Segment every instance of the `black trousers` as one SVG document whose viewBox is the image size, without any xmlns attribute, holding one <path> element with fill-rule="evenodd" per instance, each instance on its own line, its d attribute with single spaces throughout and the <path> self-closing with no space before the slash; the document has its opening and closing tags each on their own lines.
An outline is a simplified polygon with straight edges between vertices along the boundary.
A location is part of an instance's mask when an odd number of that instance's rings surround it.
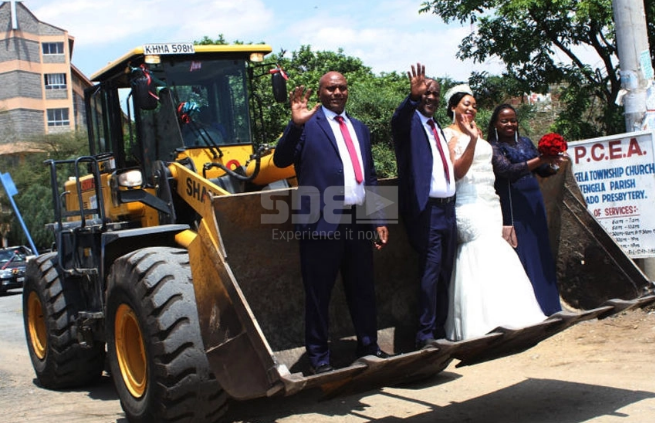
<svg viewBox="0 0 655 423">
<path fill-rule="evenodd" d="M 370 234 L 370 226 L 353 223 L 340 224 L 338 230 L 322 237 L 300 240 L 300 248 L 301 270 L 305 292 L 305 339 L 307 352 L 312 366 L 317 367 L 322 364 L 330 364 L 330 353 L 328 345 L 329 335 L 329 307 L 332 290 L 339 272 L 342 276 L 345 295 L 358 342 L 357 356 L 376 353 L 378 349 L 377 340 L 377 317 L 375 299 L 373 264 L 373 247 Z"/>
<path fill-rule="evenodd" d="M 448 313 L 449 293 L 449 288 L 457 245 L 457 232 L 455 214 L 455 202 L 442 203 L 429 201 L 424 211 L 415 219 L 407 219 L 406 224 L 409 240 L 418 253 L 420 282 L 419 287 L 419 319 L 416 340 L 418 342 L 428 339 L 438 339 L 445 338 L 445 331 L 444 327 Z"/>
</svg>

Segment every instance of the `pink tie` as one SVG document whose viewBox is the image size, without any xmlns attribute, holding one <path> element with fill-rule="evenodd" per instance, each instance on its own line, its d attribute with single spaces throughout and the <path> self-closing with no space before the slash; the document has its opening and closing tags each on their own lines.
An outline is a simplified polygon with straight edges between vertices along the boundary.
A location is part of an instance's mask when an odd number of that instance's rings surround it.
<svg viewBox="0 0 655 423">
<path fill-rule="evenodd" d="M 439 153 L 441 157 L 441 161 L 442 161 L 447 182 L 449 183 L 451 182 L 450 177 L 448 165 L 445 156 L 444 152 L 441 145 L 439 136 L 436 127 L 435 123 L 432 119 L 428 119 L 428 123 L 432 130 Z"/>
<path fill-rule="evenodd" d="M 354 146 L 351 136 L 342 116 L 336 116 L 335 119 L 338 123 L 350 156 L 351 161 L 354 169 L 355 175 L 356 180 L 358 184 L 363 181 L 363 177 L 362 172 L 357 153 Z"/>
</svg>

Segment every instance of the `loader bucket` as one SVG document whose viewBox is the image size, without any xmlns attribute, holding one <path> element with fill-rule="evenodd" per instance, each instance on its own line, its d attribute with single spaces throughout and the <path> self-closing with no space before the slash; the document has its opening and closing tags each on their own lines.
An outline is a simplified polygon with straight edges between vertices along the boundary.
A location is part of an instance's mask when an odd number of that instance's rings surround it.
<svg viewBox="0 0 655 423">
<path fill-rule="evenodd" d="M 588 211 L 586 204 L 571 170 L 570 162 L 565 162 L 558 174 L 540 181 L 548 216 L 551 247 L 556 259 L 557 273 L 561 296 L 564 302 L 577 309 L 589 309 L 613 298 L 632 299 L 652 291 L 653 284 L 647 277 Z"/>
<path fill-rule="evenodd" d="M 417 257 L 409 245 L 401 222 L 389 224 L 390 243 L 375 254 L 375 268 L 379 343 L 382 349 L 398 355 L 388 359 L 365 357 L 358 359 L 354 356 L 356 341 L 341 285 L 337 282 L 332 297 L 330 313 L 331 358 L 336 371 L 313 376 L 304 348 L 304 294 L 300 271 L 298 242 L 281 235 L 292 233 L 293 228 L 288 219 L 281 223 L 263 223 L 262 216 L 272 215 L 271 204 L 286 205 L 290 211 L 291 188 L 264 192 L 229 195 L 212 198 L 221 246 L 216 252 L 207 241 L 200 247 L 190 247 L 190 257 L 205 256 L 208 260 L 201 273 L 193 272 L 202 336 L 210 365 L 221 385 L 232 398 L 241 399 L 278 395 L 289 395 L 311 388 L 320 388 L 329 396 L 337 395 L 429 377 L 442 371 L 454 359 L 460 360 L 459 365 L 473 364 L 524 351 L 541 341 L 581 321 L 607 316 L 627 308 L 655 302 L 655 296 L 638 297 L 635 290 L 626 290 L 626 301 L 597 303 L 587 311 L 576 313 L 560 312 L 537 325 L 515 330 L 499 328 L 482 337 L 459 342 L 438 341 L 419 351 L 414 350 L 418 286 Z M 384 180 L 382 184 L 395 185 L 397 180 Z M 578 279 L 583 280 L 585 273 L 580 271 Z"/>
</svg>

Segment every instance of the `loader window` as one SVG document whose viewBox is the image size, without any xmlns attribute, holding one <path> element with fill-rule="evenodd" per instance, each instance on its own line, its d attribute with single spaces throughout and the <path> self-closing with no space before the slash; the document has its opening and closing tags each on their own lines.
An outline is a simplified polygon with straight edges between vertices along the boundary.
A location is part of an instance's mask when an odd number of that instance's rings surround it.
<svg viewBox="0 0 655 423">
<path fill-rule="evenodd" d="M 127 88 L 118 89 L 121 102 L 121 107 L 123 112 L 122 117 L 123 122 L 122 126 L 123 130 L 124 149 L 126 158 L 125 163 L 126 166 L 135 166 L 143 162 L 143 153 L 141 149 L 141 145 L 137 142 L 136 109 L 134 105 L 134 98 L 131 94 L 131 90 Z"/>
<path fill-rule="evenodd" d="M 209 95 L 207 87 L 201 86 L 193 86 L 191 87 L 179 87 L 176 91 L 177 97 L 187 99 L 178 104 L 177 109 L 178 117 L 184 145 L 189 147 L 200 146 L 204 147 L 214 145 L 223 145 L 228 144 L 228 135 L 226 130 L 226 126 L 221 123 L 209 106 Z"/>
<path fill-rule="evenodd" d="M 185 146 L 206 146 L 212 143 L 219 145 L 230 145 L 251 143 L 250 125 L 246 85 L 247 81 L 245 60 L 207 60 L 205 61 L 194 61 L 162 63 L 167 87 L 171 89 Z"/>
<path fill-rule="evenodd" d="M 119 167 L 138 165 L 144 170 L 147 177 L 152 176 L 153 163 L 158 160 L 169 161 L 173 159 L 177 149 L 199 147 L 247 144 L 252 143 L 248 104 L 246 61 L 242 58 L 203 59 L 191 60 L 172 55 L 162 59 L 161 63 L 149 65 L 149 72 L 156 84 L 155 89 L 159 100 L 150 107 L 138 107 L 140 103 L 134 100 L 134 91 L 118 80 L 109 80 L 90 88 L 86 96 L 88 123 L 92 154 L 112 152 Z"/>
<path fill-rule="evenodd" d="M 114 154 L 118 166 L 125 166 L 124 145 L 125 141 L 123 137 L 124 131 L 124 127 L 127 123 L 125 114 L 121 111 L 118 91 L 110 87 L 100 84 L 87 89 L 85 93 L 85 104 L 87 115 L 87 126 L 90 143 L 89 145 L 90 153 L 94 155 L 111 152 Z"/>
<path fill-rule="evenodd" d="M 159 81 L 157 90 L 159 98 L 156 108 L 149 110 L 139 108 L 135 110 L 138 138 L 142 146 L 143 164 L 147 176 L 150 176 L 152 165 L 157 160 L 169 161 L 173 158 L 176 149 L 184 147 L 201 147 L 230 145 L 251 143 L 251 136 L 247 92 L 247 75 L 244 59 L 204 60 L 200 61 L 186 60 L 180 61 L 175 57 L 170 57 L 156 65 L 151 65 L 149 70 L 154 78 Z"/>
<path fill-rule="evenodd" d="M 140 110 L 138 113 L 138 119 L 139 137 L 141 148 L 143 167 L 148 177 L 152 176 L 151 174 L 154 162 L 158 160 L 169 161 L 173 159 L 175 150 L 183 146 L 182 138 L 179 125 L 177 121 L 176 104 L 172 90 L 168 88 L 162 88 L 159 92 L 159 103 L 155 110 Z"/>
<path fill-rule="evenodd" d="M 142 160 L 140 150 L 137 143 L 135 123 L 135 111 L 129 89 L 119 89 L 106 85 L 101 84 L 89 88 L 85 94 L 85 99 L 87 114 L 87 124 L 91 154 L 113 153 L 117 166 L 121 167 L 138 165 Z"/>
</svg>

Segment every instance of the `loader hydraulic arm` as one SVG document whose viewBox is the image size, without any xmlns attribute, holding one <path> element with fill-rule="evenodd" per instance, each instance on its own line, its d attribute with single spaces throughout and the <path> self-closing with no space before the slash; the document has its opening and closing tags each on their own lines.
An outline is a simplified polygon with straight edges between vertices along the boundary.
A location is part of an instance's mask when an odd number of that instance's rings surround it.
<svg viewBox="0 0 655 423">
<path fill-rule="evenodd" d="M 169 165 L 170 174 L 172 179 L 176 181 L 176 191 L 180 198 L 187 204 L 207 222 L 209 231 L 214 243 L 218 244 L 219 235 L 211 200 L 212 196 L 229 195 L 229 193 L 209 180 L 199 175 L 192 170 L 179 163 L 175 162 Z"/>
</svg>

